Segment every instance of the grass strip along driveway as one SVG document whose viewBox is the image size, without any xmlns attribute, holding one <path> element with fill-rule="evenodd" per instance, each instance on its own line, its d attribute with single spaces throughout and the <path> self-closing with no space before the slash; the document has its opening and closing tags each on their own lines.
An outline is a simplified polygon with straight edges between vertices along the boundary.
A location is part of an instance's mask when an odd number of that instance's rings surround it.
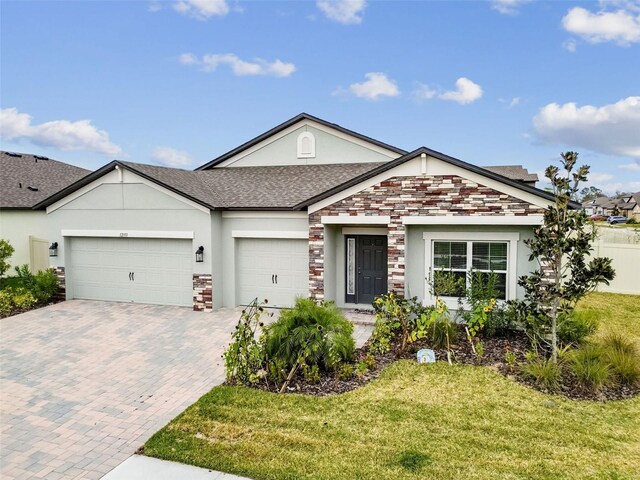
<svg viewBox="0 0 640 480">
<path fill-rule="evenodd" d="M 360 389 L 341 395 L 321 398 L 298 395 L 279 395 L 242 387 L 216 387 L 150 439 L 144 448 L 147 455 L 261 479 L 419 479 L 427 478 L 450 479 L 526 478 L 545 479 L 571 478 L 624 479 L 640 478 L 640 398 L 606 403 L 568 400 L 562 397 L 543 394 L 508 379 L 489 368 L 442 363 L 421 365 L 408 361 L 399 361 L 384 371 L 380 378 Z M 629 334 L 640 338 L 640 297 L 594 293 L 581 307 L 602 311 L 603 330 L 608 320 L 623 325 Z"/>
</svg>

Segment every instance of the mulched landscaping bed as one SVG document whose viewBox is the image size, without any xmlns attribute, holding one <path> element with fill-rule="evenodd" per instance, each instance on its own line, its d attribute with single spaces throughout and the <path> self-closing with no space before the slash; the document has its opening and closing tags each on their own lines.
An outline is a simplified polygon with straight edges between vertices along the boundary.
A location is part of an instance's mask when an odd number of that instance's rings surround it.
<svg viewBox="0 0 640 480">
<path fill-rule="evenodd" d="M 481 338 L 484 349 L 482 358 L 475 354 L 466 338 L 464 328 L 460 325 L 457 343 L 451 347 L 453 363 L 468 364 L 492 368 L 513 380 L 545 393 L 554 393 L 576 400 L 596 400 L 601 401 L 626 399 L 640 394 L 640 387 L 606 387 L 597 393 L 586 391 L 572 378 L 564 374 L 560 392 L 549 392 L 537 386 L 532 380 L 525 377 L 505 361 L 505 354 L 509 349 L 516 355 L 517 363 L 524 363 L 526 352 L 532 348 L 526 335 L 520 331 L 509 332 L 505 335 L 491 338 Z M 334 374 L 322 373 L 318 383 L 310 384 L 306 382 L 301 372 L 298 372 L 287 388 L 287 393 L 296 393 L 317 396 L 325 396 L 348 392 L 364 385 L 378 377 L 384 368 L 398 360 L 405 359 L 416 360 L 416 352 L 424 347 L 434 349 L 437 361 L 447 361 L 447 349 L 435 349 L 429 345 L 428 341 L 419 340 L 409 345 L 405 352 L 400 352 L 400 338 L 392 339 L 390 352 L 382 355 L 376 355 L 376 369 L 361 376 L 345 380 L 338 379 Z M 280 387 L 266 382 L 260 382 L 256 387 L 267 391 L 278 392 Z M 369 343 L 356 350 L 356 358 L 362 358 L 369 353 Z"/>
</svg>

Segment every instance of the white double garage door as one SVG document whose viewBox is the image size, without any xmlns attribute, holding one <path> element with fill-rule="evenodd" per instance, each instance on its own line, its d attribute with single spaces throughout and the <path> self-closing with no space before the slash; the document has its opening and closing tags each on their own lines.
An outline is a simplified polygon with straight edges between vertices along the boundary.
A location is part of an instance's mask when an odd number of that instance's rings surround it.
<svg viewBox="0 0 640 480">
<path fill-rule="evenodd" d="M 168 305 L 191 306 L 193 301 L 193 283 L 194 249 L 192 240 L 185 239 L 74 237 L 70 241 L 67 264 L 67 287 L 70 298 L 104 300 Z M 238 238 L 236 242 L 236 304 L 248 304 L 255 298 L 268 301 L 268 306 L 289 306 L 293 304 L 296 296 L 308 296 L 308 245 L 307 240 Z"/>
</svg>

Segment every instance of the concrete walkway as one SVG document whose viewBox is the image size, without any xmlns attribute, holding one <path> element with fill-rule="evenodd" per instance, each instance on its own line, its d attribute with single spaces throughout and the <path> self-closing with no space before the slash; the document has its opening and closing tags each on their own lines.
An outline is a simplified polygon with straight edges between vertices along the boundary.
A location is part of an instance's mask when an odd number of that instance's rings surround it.
<svg viewBox="0 0 640 480">
<path fill-rule="evenodd" d="M 138 455 L 133 455 L 128 459 L 105 476 L 102 480 L 250 480 L 245 477 L 241 477 L 234 475 L 191 466 Z"/>
</svg>

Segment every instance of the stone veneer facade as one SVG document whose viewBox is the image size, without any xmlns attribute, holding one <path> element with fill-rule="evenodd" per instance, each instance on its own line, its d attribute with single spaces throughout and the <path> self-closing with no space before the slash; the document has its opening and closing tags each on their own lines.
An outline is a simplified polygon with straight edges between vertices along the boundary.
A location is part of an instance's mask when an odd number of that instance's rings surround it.
<svg viewBox="0 0 640 480">
<path fill-rule="evenodd" d="M 324 226 L 321 222 L 321 217 L 346 215 L 389 216 L 391 220 L 388 226 L 388 289 L 403 295 L 405 283 L 405 227 L 402 223 L 402 217 L 408 216 L 447 215 L 459 216 L 480 215 L 522 216 L 544 213 L 542 208 L 458 176 L 448 175 L 444 176 L 393 177 L 315 212 L 309 216 L 309 281 L 310 295 L 315 299 L 324 299 Z"/>
<path fill-rule="evenodd" d="M 66 288 L 65 271 L 65 267 L 61 266 L 52 267 L 58 279 L 58 291 L 55 298 L 59 301 L 63 301 L 66 300 Z"/>
<path fill-rule="evenodd" d="M 211 312 L 213 310 L 212 295 L 212 274 L 193 274 L 193 311 Z"/>
</svg>

